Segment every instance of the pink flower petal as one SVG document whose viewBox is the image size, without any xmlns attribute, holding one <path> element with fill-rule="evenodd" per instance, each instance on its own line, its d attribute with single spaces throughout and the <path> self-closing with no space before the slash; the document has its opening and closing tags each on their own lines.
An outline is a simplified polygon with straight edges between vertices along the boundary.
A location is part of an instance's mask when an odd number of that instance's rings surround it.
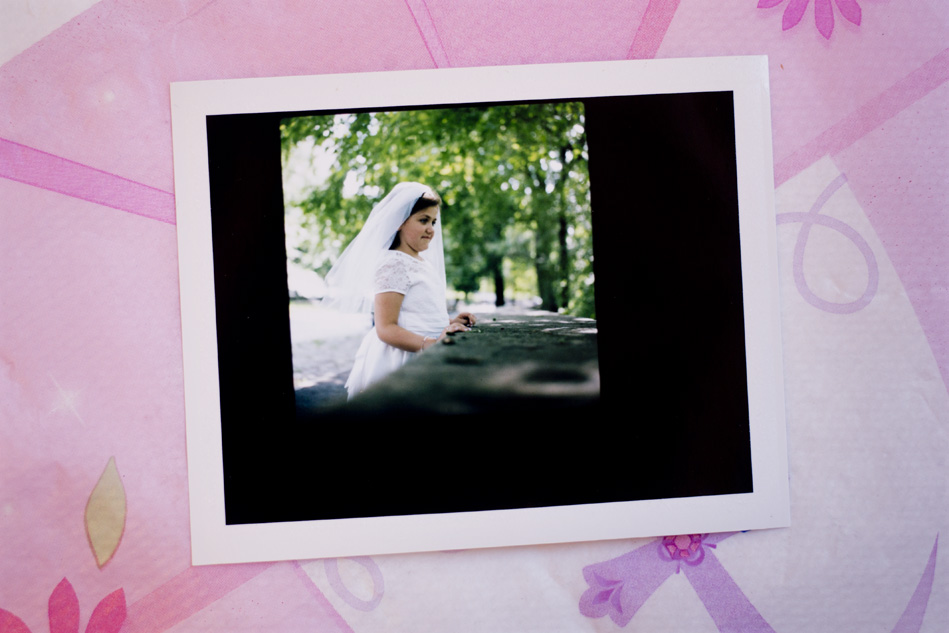
<svg viewBox="0 0 949 633">
<path fill-rule="evenodd" d="M 833 10 L 831 0 L 815 0 L 815 22 L 820 33 L 827 39 L 829 39 L 834 29 L 834 21 Z"/>
<path fill-rule="evenodd" d="M 862 12 L 860 7 L 855 0 L 836 0 L 837 6 L 844 18 L 856 25 L 860 25 L 862 17 Z"/>
<path fill-rule="evenodd" d="M 782 22 L 782 30 L 788 30 L 797 25 L 800 21 L 809 2 L 809 0 L 790 0 L 790 1 L 784 12 Z"/>
<path fill-rule="evenodd" d="M 48 603 L 48 614 L 51 633 L 78 633 L 79 627 L 79 603 L 74 589 L 67 579 L 63 578 L 51 594 Z"/>
<path fill-rule="evenodd" d="M 28 627 L 15 615 L 3 609 L 0 609 L 0 632 L 5 633 L 31 633 Z"/>
<path fill-rule="evenodd" d="M 757 8 L 772 8 L 784 2 L 784 0 L 759 0 Z"/>
<path fill-rule="evenodd" d="M 93 611 L 86 629 L 86 633 L 118 633 L 126 618 L 126 604 L 124 591 L 120 588 L 102 599 Z"/>
</svg>

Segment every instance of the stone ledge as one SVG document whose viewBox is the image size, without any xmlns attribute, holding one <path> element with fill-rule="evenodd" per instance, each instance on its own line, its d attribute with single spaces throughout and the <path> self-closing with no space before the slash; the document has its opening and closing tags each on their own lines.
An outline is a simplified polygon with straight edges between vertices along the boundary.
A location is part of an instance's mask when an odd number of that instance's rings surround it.
<svg viewBox="0 0 949 633">
<path fill-rule="evenodd" d="M 599 401 L 600 382 L 598 365 L 596 321 L 551 313 L 535 312 L 529 314 L 486 316 L 469 332 L 459 333 L 420 354 L 402 368 L 343 406 L 327 409 L 324 413 L 361 416 L 383 412 L 409 415 L 435 415 L 495 412 L 526 412 L 555 408 L 593 408 Z"/>
</svg>

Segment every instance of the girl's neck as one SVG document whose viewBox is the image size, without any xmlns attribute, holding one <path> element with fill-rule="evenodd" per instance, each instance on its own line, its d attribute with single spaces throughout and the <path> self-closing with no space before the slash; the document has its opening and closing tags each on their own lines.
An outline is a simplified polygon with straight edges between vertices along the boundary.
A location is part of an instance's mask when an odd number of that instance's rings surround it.
<svg viewBox="0 0 949 633">
<path fill-rule="evenodd" d="M 403 253 L 408 255 L 413 258 L 418 260 L 422 260 L 419 253 L 412 251 L 403 243 L 397 246 L 395 250 Z"/>
</svg>

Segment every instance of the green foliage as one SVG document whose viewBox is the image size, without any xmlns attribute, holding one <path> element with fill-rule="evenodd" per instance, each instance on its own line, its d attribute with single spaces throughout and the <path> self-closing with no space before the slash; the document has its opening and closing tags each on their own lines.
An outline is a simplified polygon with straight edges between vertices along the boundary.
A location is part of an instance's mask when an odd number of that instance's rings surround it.
<svg viewBox="0 0 949 633">
<path fill-rule="evenodd" d="M 319 174 L 298 199 L 288 200 L 288 241 L 292 257 L 325 274 L 344 246 L 357 234 L 374 203 L 400 181 L 415 180 L 431 185 L 444 198 L 442 212 L 449 283 L 459 293 L 476 292 L 486 280 L 494 287 L 500 302 L 525 286 L 542 299 L 542 308 L 593 317 L 591 217 L 583 105 L 573 102 L 414 110 L 303 117 L 284 120 L 281 125 L 286 182 L 301 153 L 309 157 L 309 171 Z"/>
</svg>

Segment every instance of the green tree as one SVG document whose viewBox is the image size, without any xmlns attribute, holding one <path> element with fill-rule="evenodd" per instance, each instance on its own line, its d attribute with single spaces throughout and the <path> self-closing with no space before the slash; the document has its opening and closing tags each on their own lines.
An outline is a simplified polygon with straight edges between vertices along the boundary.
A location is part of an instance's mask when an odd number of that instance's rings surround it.
<svg viewBox="0 0 949 633">
<path fill-rule="evenodd" d="M 308 143 L 334 160 L 326 179 L 296 203 L 303 213 L 308 240 L 300 240 L 312 266 L 325 273 L 338 251 L 358 232 L 372 205 L 400 180 L 419 180 L 435 188 L 443 196 L 446 256 L 449 282 L 455 290 L 468 294 L 480 288 L 483 280 L 493 286 L 497 306 L 506 302 L 507 287 L 521 285 L 526 264 L 532 266 L 542 309 L 593 316 L 592 243 L 588 172 L 582 103 L 563 102 L 445 109 L 429 109 L 292 118 L 282 123 L 284 154 Z"/>
</svg>

